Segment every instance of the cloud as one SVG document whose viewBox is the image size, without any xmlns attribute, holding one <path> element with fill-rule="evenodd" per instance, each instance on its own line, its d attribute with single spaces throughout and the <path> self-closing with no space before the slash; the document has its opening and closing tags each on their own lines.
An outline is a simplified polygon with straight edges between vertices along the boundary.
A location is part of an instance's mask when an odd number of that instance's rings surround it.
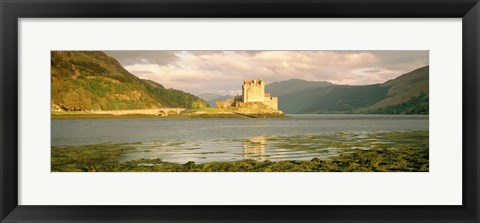
<svg viewBox="0 0 480 223">
<path fill-rule="evenodd" d="M 207 93 L 239 93 L 243 79 L 264 79 L 268 83 L 296 78 L 312 81 L 327 81 L 338 84 L 359 85 L 381 83 L 422 66 L 429 65 L 428 51 L 107 51 L 108 54 L 118 59 L 126 69 L 141 78 L 153 80 L 167 87 L 179 89 L 195 94 Z"/>
<path fill-rule="evenodd" d="M 107 54 L 117 59 L 124 66 L 136 64 L 154 64 L 163 65 L 168 64 L 178 59 L 176 55 L 175 56 L 175 51 L 123 51 L 117 50 L 119 51 L 103 51 Z"/>
</svg>

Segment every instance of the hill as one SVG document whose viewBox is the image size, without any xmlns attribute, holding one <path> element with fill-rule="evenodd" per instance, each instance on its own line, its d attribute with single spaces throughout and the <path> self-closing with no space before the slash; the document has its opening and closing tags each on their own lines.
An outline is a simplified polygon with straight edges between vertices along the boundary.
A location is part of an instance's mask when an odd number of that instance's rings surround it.
<svg viewBox="0 0 480 223">
<path fill-rule="evenodd" d="M 388 114 L 428 114 L 428 104 L 429 96 L 428 92 L 429 80 L 429 67 L 426 66 L 402 75 L 396 78 L 380 84 L 355 86 L 347 85 L 337 85 L 326 82 L 312 82 L 300 80 L 290 80 L 268 84 L 265 91 L 270 91 L 272 95 L 279 96 L 279 109 L 287 113 L 365 113 Z"/>
<path fill-rule="evenodd" d="M 293 79 L 286 81 L 276 82 L 266 85 L 266 87 L 265 91 L 271 93 L 271 95 L 277 96 L 281 96 L 290 94 L 311 88 L 318 87 L 324 87 L 333 85 L 334 84 L 328 82 L 322 81 L 317 82 L 298 79 Z"/>
<path fill-rule="evenodd" d="M 149 80 L 143 80 L 130 73 L 122 67 L 118 61 L 102 52 L 96 51 L 51 51 L 51 96 L 52 110 L 78 111 L 140 109 L 167 107 L 180 107 L 193 108 L 206 106 L 206 102 L 196 96 L 179 90 L 171 89 L 167 89 L 160 84 Z"/>
<path fill-rule="evenodd" d="M 196 95 L 200 98 L 206 101 L 212 100 L 223 96 L 221 94 L 211 93 L 204 93 L 202 94 Z"/>
<path fill-rule="evenodd" d="M 429 67 L 427 66 L 415 70 L 388 81 L 381 85 L 389 88 L 387 95 L 385 99 L 378 102 L 371 106 L 372 109 L 395 105 L 407 102 L 413 97 L 415 97 L 424 94 L 427 98 L 429 94 Z"/>
</svg>

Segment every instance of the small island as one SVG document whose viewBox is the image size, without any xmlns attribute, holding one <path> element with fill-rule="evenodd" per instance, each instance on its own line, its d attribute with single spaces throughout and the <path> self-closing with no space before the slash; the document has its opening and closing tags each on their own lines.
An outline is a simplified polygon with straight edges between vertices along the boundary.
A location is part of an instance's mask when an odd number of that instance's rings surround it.
<svg viewBox="0 0 480 223">
<path fill-rule="evenodd" d="M 263 117 L 261 118 L 274 117 L 283 117 L 285 116 L 283 112 L 278 110 L 278 97 L 272 97 L 269 92 L 265 92 L 265 81 L 260 79 L 254 80 L 246 80 L 244 79 L 242 87 L 242 95 L 237 95 L 236 97 L 228 99 L 224 101 L 216 101 L 216 108 L 201 109 L 195 113 L 202 115 L 215 114 L 230 114 L 244 116 L 254 118 Z"/>
</svg>

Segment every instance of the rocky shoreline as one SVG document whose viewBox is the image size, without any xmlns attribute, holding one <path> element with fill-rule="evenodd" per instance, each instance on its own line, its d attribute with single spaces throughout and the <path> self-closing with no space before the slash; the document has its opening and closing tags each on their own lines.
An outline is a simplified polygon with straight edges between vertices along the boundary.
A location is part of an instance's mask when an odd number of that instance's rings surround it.
<svg viewBox="0 0 480 223">
<path fill-rule="evenodd" d="M 413 131 L 411 132 L 388 132 L 371 134 L 367 140 L 357 142 L 322 140 L 329 144 L 324 146 L 335 148 L 344 152 L 328 158 L 313 158 L 309 160 L 292 160 L 270 161 L 266 156 L 266 160 L 260 161 L 249 159 L 240 160 L 197 163 L 190 161 L 182 163 L 167 162 L 157 158 L 122 161 L 122 157 L 133 152 L 138 152 L 137 144 L 103 144 L 79 146 L 51 147 L 51 172 L 58 172 L 413 172 L 429 172 L 429 162 L 428 131 Z M 309 147 L 302 147 L 301 143 L 315 143 L 303 138 L 294 138 L 288 140 L 286 149 L 293 150 L 309 150 Z M 374 139 L 386 140 L 394 143 L 379 143 L 371 140 Z M 316 136 L 320 139 L 337 136 Z M 141 150 L 147 149 L 141 146 Z M 219 147 L 218 151 L 223 150 Z"/>
<path fill-rule="evenodd" d="M 90 112 L 87 111 L 83 112 L 51 112 L 51 120 L 74 119 L 134 119 L 151 118 L 160 119 L 183 118 L 286 118 L 285 114 L 278 112 L 264 112 L 252 113 L 232 112 L 228 111 L 224 112 L 197 112 L 174 114 L 170 114 L 167 116 L 158 115 L 150 112 L 151 113 L 130 113 L 123 111 L 101 112 Z"/>
</svg>

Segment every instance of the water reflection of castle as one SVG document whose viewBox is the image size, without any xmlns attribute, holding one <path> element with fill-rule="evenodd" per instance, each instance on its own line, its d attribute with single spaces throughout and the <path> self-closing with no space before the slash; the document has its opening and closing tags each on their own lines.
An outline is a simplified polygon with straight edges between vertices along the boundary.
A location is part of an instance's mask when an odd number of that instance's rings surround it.
<svg viewBox="0 0 480 223">
<path fill-rule="evenodd" d="M 265 159 L 265 145 L 267 141 L 264 136 L 259 136 L 251 138 L 247 141 L 243 141 L 243 156 L 245 160 L 247 159 L 259 161 L 264 161 Z"/>
</svg>

